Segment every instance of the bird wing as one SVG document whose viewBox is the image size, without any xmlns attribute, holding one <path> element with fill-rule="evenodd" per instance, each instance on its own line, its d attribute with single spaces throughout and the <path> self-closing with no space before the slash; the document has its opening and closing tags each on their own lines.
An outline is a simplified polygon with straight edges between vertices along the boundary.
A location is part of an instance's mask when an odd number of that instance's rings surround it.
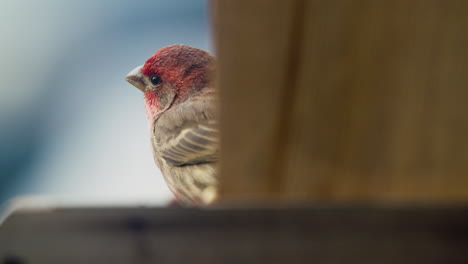
<svg viewBox="0 0 468 264">
<path fill-rule="evenodd" d="M 179 135 L 161 146 L 160 154 L 169 164 L 176 166 L 180 166 L 198 164 L 202 163 L 213 162 L 218 159 L 218 142 L 217 137 L 218 131 L 215 127 L 216 124 L 210 123 L 202 124 L 194 127 L 183 129 Z"/>
<path fill-rule="evenodd" d="M 180 104 L 162 114 L 155 124 L 153 132 L 154 140 L 153 144 L 155 149 L 166 162 L 174 166 L 181 166 L 213 162 L 217 161 L 219 156 L 219 131 L 216 116 L 217 109 L 214 95 L 199 96 Z"/>
</svg>

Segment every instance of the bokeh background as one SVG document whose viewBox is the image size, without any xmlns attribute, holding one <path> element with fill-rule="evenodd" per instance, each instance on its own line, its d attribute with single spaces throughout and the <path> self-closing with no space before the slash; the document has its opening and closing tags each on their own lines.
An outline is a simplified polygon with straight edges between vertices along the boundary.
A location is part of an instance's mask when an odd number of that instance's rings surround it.
<svg viewBox="0 0 468 264">
<path fill-rule="evenodd" d="M 141 92 L 124 81 L 126 74 L 135 67 L 141 64 L 159 48 L 171 44 L 187 44 L 212 51 L 210 35 L 207 3 L 203 0 L 129 1 L 120 0 L 82 1 L 44 0 L 5 0 L 0 3 L 0 205 L 17 196 L 32 196 L 50 197 L 55 200 L 99 204 L 163 204 L 172 198 L 152 158 Z"/>
</svg>

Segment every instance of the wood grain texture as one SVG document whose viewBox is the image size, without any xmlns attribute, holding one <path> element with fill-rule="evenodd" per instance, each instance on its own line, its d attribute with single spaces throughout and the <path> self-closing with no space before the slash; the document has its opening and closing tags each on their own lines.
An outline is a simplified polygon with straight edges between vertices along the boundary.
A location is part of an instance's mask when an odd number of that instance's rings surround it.
<svg viewBox="0 0 468 264">
<path fill-rule="evenodd" d="M 265 197 L 276 190 L 274 185 L 277 181 L 271 179 L 276 168 L 271 162 L 276 159 L 276 142 L 278 142 L 278 131 L 281 125 L 277 117 L 281 114 L 286 77 L 285 68 L 288 63 L 288 59 L 293 16 L 293 7 L 294 1 L 280 1 L 274 4 L 267 0 L 260 0 L 247 3 L 242 1 L 214 1 L 213 10 L 215 17 L 215 30 L 217 37 L 216 41 L 219 67 L 219 84 L 221 97 L 225 99 L 221 105 L 222 125 L 222 144 L 221 155 L 223 160 L 231 162 L 223 162 L 221 177 L 221 192 L 226 195 L 234 191 L 237 197 Z"/>
<path fill-rule="evenodd" d="M 223 144 L 221 174 L 222 194 L 226 198 L 240 199 L 246 194 L 260 193 L 271 199 L 337 201 L 468 201 L 468 72 L 468 15 L 468 2 L 461 0 L 433 0 L 397 1 L 375 0 L 288 1 L 291 6 L 287 8 L 276 3 L 251 1 L 252 8 L 246 8 L 244 1 L 218 1 L 215 11 L 216 33 L 222 106 Z M 262 49 L 262 56 L 255 56 L 255 49 Z M 248 21 L 248 26 L 234 21 Z M 258 28 L 259 32 L 252 33 L 253 28 Z M 283 10 L 279 15 L 276 8 Z"/>
</svg>

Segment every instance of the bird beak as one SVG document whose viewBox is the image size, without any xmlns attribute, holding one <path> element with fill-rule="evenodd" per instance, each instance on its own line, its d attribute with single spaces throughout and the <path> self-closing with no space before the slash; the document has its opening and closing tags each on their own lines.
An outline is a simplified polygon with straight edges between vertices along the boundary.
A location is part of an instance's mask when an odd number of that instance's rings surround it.
<svg viewBox="0 0 468 264">
<path fill-rule="evenodd" d="M 131 84 L 143 92 L 145 92 L 146 84 L 145 86 L 144 78 L 141 71 L 142 67 L 143 66 L 139 66 L 134 69 L 126 76 L 126 80 Z"/>
</svg>

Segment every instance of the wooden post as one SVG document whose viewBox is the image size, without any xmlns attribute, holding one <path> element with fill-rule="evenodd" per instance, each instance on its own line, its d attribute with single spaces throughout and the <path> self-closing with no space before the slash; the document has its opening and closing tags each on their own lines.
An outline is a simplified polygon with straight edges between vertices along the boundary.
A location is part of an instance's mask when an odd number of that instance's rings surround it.
<svg viewBox="0 0 468 264">
<path fill-rule="evenodd" d="M 219 85 L 221 96 L 222 138 L 221 195 L 226 200 L 261 200 L 268 199 L 292 201 L 364 201 L 433 202 L 468 201 L 468 15 L 468 1 L 458 0 L 358 0 L 300 0 L 275 2 L 264 0 L 240 1 L 214 0 L 213 8 L 217 53 L 219 64 Z"/>
</svg>

